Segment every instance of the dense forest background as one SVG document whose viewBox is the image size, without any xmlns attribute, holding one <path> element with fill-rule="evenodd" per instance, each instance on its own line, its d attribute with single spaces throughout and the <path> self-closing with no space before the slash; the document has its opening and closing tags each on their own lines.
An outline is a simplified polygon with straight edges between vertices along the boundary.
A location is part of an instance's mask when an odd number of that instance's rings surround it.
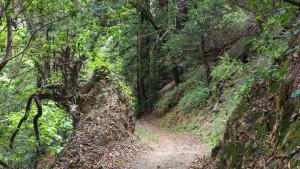
<svg viewBox="0 0 300 169">
<path fill-rule="evenodd" d="M 296 167 L 299 163 L 295 156 L 299 151 L 300 140 L 299 127 L 298 100 L 300 93 L 297 82 L 297 64 L 300 47 L 299 10 L 300 2 L 296 0 L 201 0 L 135 0 L 131 1 L 113 0 L 0 0 L 0 136 L 0 165 L 4 167 L 24 168 L 37 167 L 43 158 L 61 153 L 70 142 L 79 121 L 92 110 L 83 104 L 88 104 L 92 98 L 101 104 L 96 96 L 87 95 L 94 89 L 100 79 L 109 78 L 118 91 L 129 97 L 134 106 L 134 117 L 138 119 L 153 113 L 159 120 L 159 126 L 179 132 L 189 132 L 205 140 L 218 160 L 209 162 L 219 167 L 237 168 L 251 166 L 249 161 L 261 157 L 250 154 L 257 153 L 256 149 L 261 149 L 268 165 L 279 166 L 289 159 L 292 167 Z M 250 110 L 262 113 L 248 117 L 254 121 L 246 121 L 239 124 L 234 123 Z M 269 105 L 263 97 L 275 98 L 274 106 L 262 107 L 252 104 L 259 99 L 262 106 Z M 242 130 L 249 131 L 250 136 L 245 139 L 231 141 L 244 134 Z M 246 144 L 240 150 L 236 143 L 242 140 Z M 266 157 L 275 155 L 278 150 L 281 154 L 272 159 Z M 110 83 L 104 83 L 101 88 L 109 88 Z M 268 91 L 254 96 L 257 90 Z M 270 140 L 269 146 L 262 144 L 266 140 Z M 248 141 L 259 138 L 260 142 Z M 243 163 L 237 160 L 244 157 Z M 280 162 L 280 157 L 287 158 Z M 235 138 L 234 133 L 240 133 Z M 253 164 L 253 168 L 260 166 Z"/>
</svg>

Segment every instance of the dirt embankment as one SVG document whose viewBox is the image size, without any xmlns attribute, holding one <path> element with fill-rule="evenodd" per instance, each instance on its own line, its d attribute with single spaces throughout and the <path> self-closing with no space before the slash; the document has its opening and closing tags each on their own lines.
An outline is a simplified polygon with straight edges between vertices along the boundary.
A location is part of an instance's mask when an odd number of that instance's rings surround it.
<svg viewBox="0 0 300 169">
<path fill-rule="evenodd" d="M 133 110 L 129 98 L 122 94 L 117 88 L 109 76 L 108 78 L 104 78 L 96 82 L 89 91 L 82 96 L 78 109 L 83 115 L 75 130 L 71 141 L 62 153 L 58 157 L 53 168 L 56 169 L 93 169 L 108 168 L 113 169 L 128 168 L 128 164 L 139 150 L 140 146 L 135 138 L 133 134 L 135 125 L 133 119 L 132 112 Z"/>
<path fill-rule="evenodd" d="M 210 161 L 199 160 L 199 168 L 207 169 L 210 168 L 244 168 L 259 169 L 266 168 L 270 169 L 277 168 L 288 169 L 295 168 L 299 168 L 300 164 L 300 101 L 299 97 L 300 79 L 300 50 L 296 47 L 300 45 L 300 32 L 295 37 L 291 39 L 290 45 L 290 52 L 281 57 L 277 64 L 282 67 L 285 64 L 289 64 L 283 79 L 266 79 L 262 82 L 256 82 L 253 86 L 249 94 L 244 97 L 241 103 L 234 112 L 227 125 L 223 139 L 220 144 L 219 150 L 215 152 L 215 154 Z"/>
</svg>

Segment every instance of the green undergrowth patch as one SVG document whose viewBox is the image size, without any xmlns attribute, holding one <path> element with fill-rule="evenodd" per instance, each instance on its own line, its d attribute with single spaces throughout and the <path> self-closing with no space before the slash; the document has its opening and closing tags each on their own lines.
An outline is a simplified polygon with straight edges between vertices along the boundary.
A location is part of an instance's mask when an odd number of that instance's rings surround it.
<svg viewBox="0 0 300 169">
<path fill-rule="evenodd" d="M 160 127 L 167 128 L 175 132 L 187 132 L 198 136 L 209 145 L 211 149 L 217 145 L 224 132 L 226 123 L 231 115 L 240 103 L 244 95 L 250 91 L 254 80 L 249 72 L 250 66 L 247 65 L 237 60 L 231 58 L 226 54 L 222 55 L 220 58 L 219 63 L 213 68 L 211 73 L 212 81 L 210 84 L 205 83 L 205 70 L 200 71 L 198 70 L 191 71 L 192 76 L 187 76 L 187 81 L 179 85 L 179 86 L 165 94 L 158 103 L 159 104 L 169 102 L 164 98 L 168 98 L 171 100 L 175 98 L 173 94 L 178 92 L 179 88 L 185 87 L 185 91 L 179 99 L 178 103 L 171 107 L 167 114 L 160 118 Z M 219 91 L 219 94 L 214 94 Z"/>
<path fill-rule="evenodd" d="M 141 127 L 136 127 L 135 131 L 135 135 L 144 143 L 148 145 L 150 148 L 154 148 L 155 144 L 156 146 L 157 140 L 157 135 L 153 132 L 145 128 Z"/>
<path fill-rule="evenodd" d="M 282 150 L 285 155 L 290 156 L 299 148 L 300 142 L 300 120 L 298 120 L 292 123 L 287 131 L 287 132 L 282 143 Z M 300 165 L 300 161 L 297 157 L 297 156 L 298 155 L 294 156 L 293 157 L 291 160 L 291 164 L 292 168 L 295 168 Z"/>
<path fill-rule="evenodd" d="M 213 102 L 209 104 L 214 104 L 215 112 L 208 111 L 206 115 L 208 121 L 205 122 L 202 126 L 203 130 L 202 128 L 198 133 L 203 139 L 210 147 L 211 148 L 215 147 L 219 142 L 220 138 L 223 134 L 224 133 L 226 124 L 228 120 L 234 111 L 240 103 L 243 95 L 244 95 L 249 92 L 251 87 L 253 83 L 253 81 L 244 80 L 244 77 L 243 80 L 239 80 L 235 81 L 236 85 L 225 89 L 219 101 L 221 103 L 217 103 Z"/>
<path fill-rule="evenodd" d="M 173 108 L 179 103 L 181 106 L 185 107 L 185 111 L 187 111 L 187 113 L 190 113 L 192 108 L 198 105 L 200 101 L 199 100 L 198 98 L 204 99 L 207 94 L 208 90 L 206 82 L 206 74 L 205 70 L 201 67 L 197 67 L 193 69 L 187 74 L 186 81 L 173 88 L 173 89 L 164 94 L 155 105 L 154 112 L 158 113 L 159 114 L 164 114 L 169 111 Z M 188 107 L 191 106 L 193 107 Z"/>
<path fill-rule="evenodd" d="M 197 109 L 201 103 L 207 98 L 208 94 L 208 90 L 207 86 L 203 84 L 199 84 L 196 88 L 187 93 L 181 98 L 179 103 L 178 104 L 176 108 L 178 112 L 184 112 L 185 114 L 189 114 L 197 111 L 195 111 L 196 107 Z"/>
<path fill-rule="evenodd" d="M 36 105 L 33 105 L 29 117 L 26 122 L 24 122 L 19 131 L 17 136 L 16 136 L 13 149 L 8 149 L 9 141 L 11 135 L 17 126 L 20 120 L 23 116 L 23 113 L 19 112 L 11 112 L 5 116 L 5 119 L 0 120 L 0 151 L 4 157 L 2 159 L 6 161 L 10 164 L 14 164 L 13 167 L 18 168 L 30 168 L 29 164 L 33 164 L 36 157 L 35 150 L 36 152 L 36 141 L 35 137 L 34 128 L 32 122 L 34 116 L 37 111 Z M 44 151 L 48 151 L 53 154 L 57 154 L 62 151 L 63 147 L 68 143 L 70 138 L 73 131 L 73 121 L 71 116 L 63 110 L 58 107 L 55 103 L 49 101 L 47 102 L 42 102 L 43 108 L 43 115 L 39 119 L 39 126 L 41 145 L 41 149 Z"/>
<path fill-rule="evenodd" d="M 287 154 L 288 155 L 292 153 L 300 144 L 300 120 L 296 120 L 298 121 L 293 122 L 290 126 L 286 134 L 282 143 L 282 148 Z"/>
<path fill-rule="evenodd" d="M 245 72 L 246 66 L 246 65 L 235 59 L 230 58 L 227 53 L 226 53 L 221 56 L 220 55 L 220 59 L 218 65 L 213 68 L 211 74 L 212 77 L 214 81 L 221 81 L 232 78 L 233 76 L 237 76 L 242 74 Z"/>
<path fill-rule="evenodd" d="M 186 119 L 177 125 L 176 126 L 176 127 L 171 128 L 172 131 L 177 132 L 188 132 L 192 133 L 198 129 L 199 127 L 199 125 L 196 118 L 189 118 L 191 119 Z"/>
<path fill-rule="evenodd" d="M 175 111 L 171 111 L 169 112 L 159 119 L 159 126 L 163 128 L 174 128 L 174 126 L 176 126 L 178 115 L 179 114 Z"/>
</svg>

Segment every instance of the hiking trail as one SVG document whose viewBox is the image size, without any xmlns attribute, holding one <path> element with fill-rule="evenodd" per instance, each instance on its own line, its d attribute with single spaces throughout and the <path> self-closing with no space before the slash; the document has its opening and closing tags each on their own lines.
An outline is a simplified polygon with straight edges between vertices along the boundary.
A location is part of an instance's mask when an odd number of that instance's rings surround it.
<svg viewBox="0 0 300 169">
<path fill-rule="evenodd" d="M 137 128 L 142 128 L 155 134 L 156 138 L 155 144 L 151 146 L 150 150 L 144 152 L 134 161 L 132 165 L 132 169 L 189 169 L 189 167 L 196 158 L 204 156 L 208 151 L 207 145 L 202 142 L 199 138 L 190 134 L 174 132 L 168 131 L 155 126 L 155 122 L 151 123 L 145 120 L 137 121 Z"/>
</svg>

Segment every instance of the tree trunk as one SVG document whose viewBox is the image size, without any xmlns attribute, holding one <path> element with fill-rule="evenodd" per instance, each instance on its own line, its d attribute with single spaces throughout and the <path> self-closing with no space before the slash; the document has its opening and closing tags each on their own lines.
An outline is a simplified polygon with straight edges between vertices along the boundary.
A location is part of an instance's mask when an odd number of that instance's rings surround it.
<svg viewBox="0 0 300 169">
<path fill-rule="evenodd" d="M 175 7 L 174 12 L 175 10 L 175 28 L 178 30 L 180 30 L 184 28 L 184 26 L 188 19 L 188 1 L 186 0 L 175 0 L 175 4 L 174 2 Z"/>
<path fill-rule="evenodd" d="M 175 27 L 176 31 L 182 30 L 184 27 L 184 26 L 188 19 L 188 1 L 186 0 L 175 0 L 174 6 L 175 18 Z M 180 79 L 181 73 L 181 69 L 178 65 L 176 58 L 174 58 L 173 63 L 173 69 L 172 69 L 175 82 L 178 84 L 181 82 L 181 77 Z"/>
<path fill-rule="evenodd" d="M 141 114 L 149 112 L 151 107 L 148 103 L 149 99 L 148 96 L 149 92 L 150 80 L 149 82 L 150 76 L 150 38 L 148 34 L 147 36 L 148 30 L 148 18 L 146 15 L 145 11 L 141 11 L 140 18 L 140 31 L 138 37 L 138 64 L 137 62 L 138 70 L 137 74 L 138 80 L 138 96 L 139 100 L 138 102 L 139 114 Z M 143 4 L 146 8 L 146 9 L 150 9 L 150 2 L 149 0 L 145 0 Z"/>
<path fill-rule="evenodd" d="M 163 45 L 167 42 L 168 36 L 168 0 L 158 0 L 158 5 L 157 3 L 158 9 L 156 15 L 159 21 L 160 28 L 162 28 L 158 31 L 158 35 L 154 44 L 152 45 L 154 46 L 153 51 L 151 58 L 150 73 L 150 79 L 151 83 L 149 91 L 149 104 L 151 105 L 151 109 L 153 109 L 153 105 L 157 100 L 159 96 L 159 91 L 163 85 L 167 83 L 173 79 L 168 79 L 167 69 L 166 65 L 164 62 L 167 51 L 163 49 Z"/>
<path fill-rule="evenodd" d="M 4 67 L 5 67 L 8 62 L 8 61 L 12 56 L 12 49 L 13 33 L 13 23 L 12 18 L 10 12 L 9 13 L 11 1 L 7 1 L 7 5 L 6 18 L 7 36 L 7 41 L 6 50 L 4 58 L 3 57 L 0 65 L 0 73 L 1 71 Z"/>
</svg>

